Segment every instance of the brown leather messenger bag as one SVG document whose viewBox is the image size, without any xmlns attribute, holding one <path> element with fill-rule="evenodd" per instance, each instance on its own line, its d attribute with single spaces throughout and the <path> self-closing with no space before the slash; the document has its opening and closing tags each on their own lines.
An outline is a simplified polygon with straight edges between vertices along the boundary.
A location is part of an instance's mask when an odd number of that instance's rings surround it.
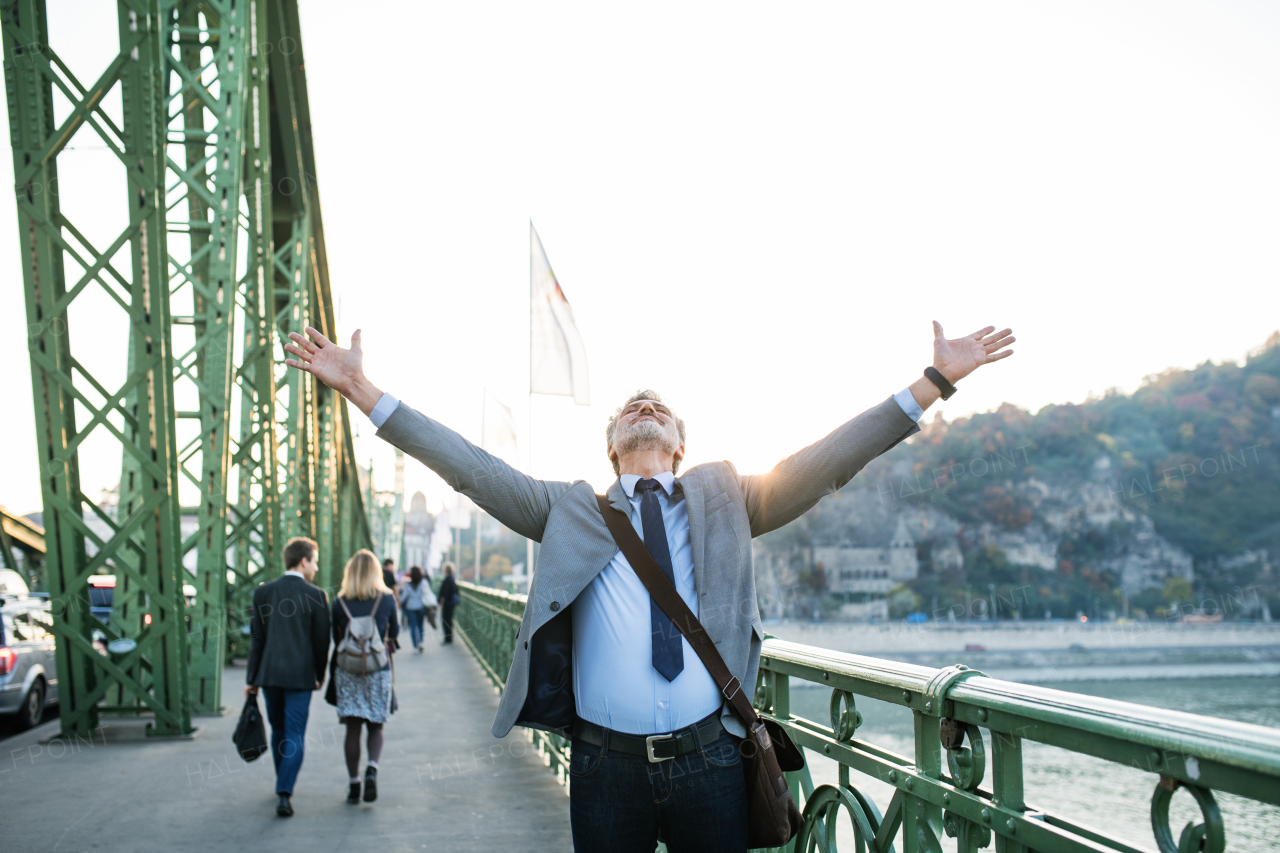
<svg viewBox="0 0 1280 853">
<path fill-rule="evenodd" d="M 783 772 L 799 771 L 805 765 L 802 754 L 779 724 L 758 715 L 738 678 L 731 673 L 706 631 L 653 559 L 626 515 L 612 507 L 605 496 L 596 496 L 606 524 L 616 543 L 653 599 L 690 644 L 749 733 L 740 746 L 748 803 L 748 846 L 752 848 L 775 847 L 785 845 L 801 829 L 802 819 Z"/>
</svg>

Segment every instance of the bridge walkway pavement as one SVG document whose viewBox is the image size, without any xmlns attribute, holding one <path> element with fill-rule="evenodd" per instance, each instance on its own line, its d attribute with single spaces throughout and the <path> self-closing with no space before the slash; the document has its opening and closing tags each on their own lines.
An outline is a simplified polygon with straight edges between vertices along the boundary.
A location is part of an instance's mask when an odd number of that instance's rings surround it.
<svg viewBox="0 0 1280 853">
<path fill-rule="evenodd" d="M 224 716 L 196 718 L 197 731 L 191 739 L 142 742 L 139 723 L 106 723 L 91 743 L 46 741 L 59 730 L 55 720 L 0 743 L 0 849 L 8 853 L 119 853 L 231 851 L 420 853 L 424 850 L 487 851 L 497 850 L 570 851 L 569 798 L 519 729 L 499 741 L 490 734 L 498 696 L 472 657 L 461 643 L 442 647 L 429 633 L 425 653 L 401 652 L 396 661 L 399 710 L 388 722 L 376 804 L 346 805 L 347 776 L 342 751 L 344 729 L 320 690 L 313 696 L 304 763 L 294 793 L 295 816 L 286 819 L 275 816 L 274 776 L 270 754 L 248 765 L 236 755 L 231 739 L 242 703 L 243 668 L 229 667 L 224 674 Z"/>
</svg>

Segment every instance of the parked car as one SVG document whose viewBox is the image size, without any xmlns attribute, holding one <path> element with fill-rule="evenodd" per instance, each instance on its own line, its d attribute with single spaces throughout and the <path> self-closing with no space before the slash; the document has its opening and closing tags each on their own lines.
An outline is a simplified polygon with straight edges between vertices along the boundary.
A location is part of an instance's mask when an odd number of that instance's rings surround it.
<svg viewBox="0 0 1280 853">
<path fill-rule="evenodd" d="M 9 596 L 23 596 L 29 593 L 28 585 L 19 573 L 10 569 L 0 569 L 0 597 Z"/>
<path fill-rule="evenodd" d="M 0 594 L 0 714 L 16 715 L 21 730 L 40 723 L 45 707 L 58 702 L 58 684 L 54 638 L 50 605 L 46 598 L 23 594 L 15 594 L 10 590 Z"/>
<path fill-rule="evenodd" d="M 115 575 L 96 575 L 88 577 L 90 610 L 93 616 L 104 624 L 109 622 L 112 611 L 116 579 Z"/>
</svg>

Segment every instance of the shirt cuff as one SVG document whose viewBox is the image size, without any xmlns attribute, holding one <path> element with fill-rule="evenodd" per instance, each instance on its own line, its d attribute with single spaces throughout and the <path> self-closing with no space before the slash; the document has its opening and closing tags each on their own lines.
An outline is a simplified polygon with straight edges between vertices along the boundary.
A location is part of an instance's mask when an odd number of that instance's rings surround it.
<svg viewBox="0 0 1280 853">
<path fill-rule="evenodd" d="M 925 415 L 923 410 L 916 401 L 909 388 L 905 388 L 892 397 L 902 410 L 913 422 L 917 422 Z M 384 395 L 384 400 L 389 396 L 390 395 Z"/>
<path fill-rule="evenodd" d="M 393 412 L 399 407 L 399 401 L 395 397 L 388 393 L 384 393 L 368 416 L 370 420 L 376 428 L 380 429 Z"/>
</svg>

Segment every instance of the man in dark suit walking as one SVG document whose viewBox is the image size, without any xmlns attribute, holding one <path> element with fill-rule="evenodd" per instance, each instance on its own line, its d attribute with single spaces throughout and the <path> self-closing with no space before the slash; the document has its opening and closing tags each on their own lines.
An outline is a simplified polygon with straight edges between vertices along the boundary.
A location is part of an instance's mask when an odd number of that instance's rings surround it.
<svg viewBox="0 0 1280 853">
<path fill-rule="evenodd" d="M 272 728 L 271 745 L 276 772 L 277 815 L 292 816 L 291 795 L 302 761 L 312 691 L 322 688 L 327 666 L 330 632 L 329 606 L 324 591 L 310 583 L 318 568 L 318 545 L 306 537 L 294 537 L 284 548 L 286 571 L 282 578 L 260 585 L 254 590 L 250 621 L 252 640 L 248 662 L 246 698 L 262 687 L 266 702 L 266 715 Z"/>
</svg>

